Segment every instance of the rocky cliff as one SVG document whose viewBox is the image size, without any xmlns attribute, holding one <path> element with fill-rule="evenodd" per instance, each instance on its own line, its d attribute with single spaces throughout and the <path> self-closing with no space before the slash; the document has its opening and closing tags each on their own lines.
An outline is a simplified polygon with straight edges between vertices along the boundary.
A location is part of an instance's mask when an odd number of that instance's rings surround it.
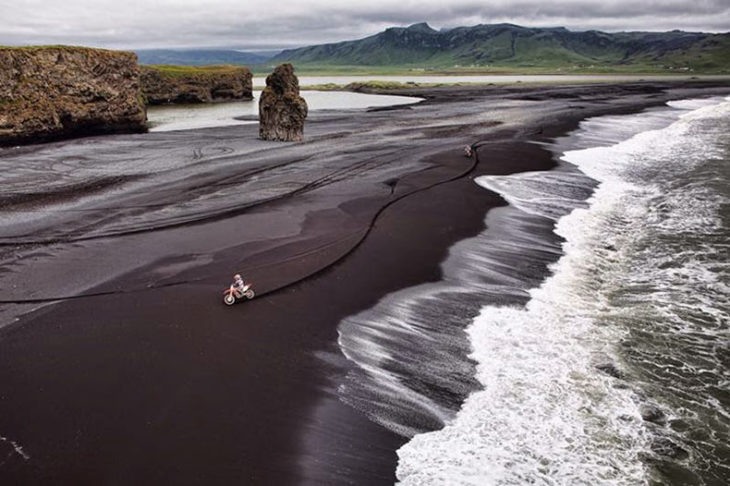
<svg viewBox="0 0 730 486">
<path fill-rule="evenodd" d="M 59 138 L 102 133 L 141 132 L 146 130 L 146 110 L 141 96 L 136 55 L 130 52 L 112 51 L 77 47 L 54 46 L 46 47 L 0 48 L 0 145 L 40 142 Z"/>
<path fill-rule="evenodd" d="M 141 66 L 141 73 L 142 90 L 149 105 L 176 103 L 202 103 L 218 101 L 243 100 L 252 100 L 252 76 L 248 68 L 233 66 L 207 66 L 203 67 L 181 66 Z"/>
<path fill-rule="evenodd" d="M 307 102 L 299 95 L 299 88 L 298 79 L 291 64 L 286 63 L 278 66 L 266 79 L 266 87 L 262 92 L 259 102 L 259 134 L 261 139 L 280 141 L 301 141 L 303 137 L 303 131 L 304 121 L 308 112 Z"/>
</svg>

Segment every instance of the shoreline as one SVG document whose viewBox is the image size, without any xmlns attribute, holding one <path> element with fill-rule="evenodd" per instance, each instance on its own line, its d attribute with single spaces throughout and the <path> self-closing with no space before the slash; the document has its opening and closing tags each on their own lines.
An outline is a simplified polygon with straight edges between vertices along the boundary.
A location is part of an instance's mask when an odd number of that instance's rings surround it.
<svg viewBox="0 0 730 486">
<path fill-rule="evenodd" d="M 478 87 L 486 88 L 491 86 L 500 87 L 526 87 L 545 86 L 550 87 L 574 85 L 592 85 L 654 83 L 681 83 L 730 81 L 730 74 L 690 74 L 686 75 L 668 74 L 593 74 L 577 75 L 573 74 L 495 75 L 473 75 L 474 78 L 491 78 L 478 81 L 465 80 L 453 82 L 443 81 L 399 81 L 391 78 L 404 78 L 408 75 L 374 75 L 341 76 L 337 75 L 311 75 L 312 78 L 362 78 L 345 84 L 329 83 L 302 85 L 301 90 L 358 92 L 372 94 L 388 94 L 406 96 L 415 96 L 406 93 L 411 89 Z M 435 75 L 421 75 L 425 78 L 468 78 L 469 75 Z M 501 78 L 521 78 L 517 79 L 498 80 Z M 586 79 L 575 79 L 583 75 Z M 560 79 L 562 77 L 574 79 Z"/>
<path fill-rule="evenodd" d="M 52 477 L 81 482 L 138 480 L 141 476 L 151 483 L 166 480 L 191 484 L 208 480 L 327 484 L 342 481 L 393 483 L 397 449 L 405 440 L 368 421 L 363 415 L 340 401 L 331 381 L 350 366 L 337 351 L 337 325 L 341 318 L 369 307 L 389 292 L 441 278 L 439 266 L 452 244 L 481 230 L 487 210 L 505 204 L 499 197 L 477 186 L 471 179 L 480 175 L 549 169 L 554 163 L 551 152 L 531 142 L 546 142 L 575 128 L 581 119 L 603 113 L 634 112 L 693 91 L 695 87 L 668 87 L 678 92 L 670 94 L 639 88 L 632 93 L 644 101 L 615 100 L 617 95 L 632 95 L 619 86 L 569 88 L 489 90 L 475 88 L 430 90 L 425 109 L 462 102 L 469 106 L 482 102 L 490 108 L 490 95 L 515 102 L 528 96 L 559 104 L 566 89 L 584 106 L 558 108 L 528 122 L 474 128 L 474 123 L 418 128 L 441 140 L 417 155 L 420 162 L 399 175 L 396 183 L 353 197 L 359 178 L 324 187 L 322 198 L 339 202 L 308 213 L 301 227 L 307 241 L 288 235 L 213 252 L 204 265 L 173 272 L 174 262 L 155 260 L 94 288 L 107 289 L 143 288 L 156 271 L 155 289 L 57 304 L 43 309 L 0 331 L 0 381 L 11 390 L 0 403 L 0 433 L 21 446 L 30 459 L 16 457 L 0 470 L 0 478 L 35 480 Z M 274 265 L 251 273 L 262 298 L 227 310 L 216 300 L 231 266 L 255 267 L 238 256 L 244 252 L 258 263 Z M 230 219 L 242 224 L 257 215 L 279 217 L 315 193 L 261 206 Z M 491 139 L 479 150 L 480 164 L 468 176 L 446 181 L 463 173 L 465 160 L 458 140 Z M 339 126 L 332 114 L 313 120 L 316 136 L 329 137 Z M 150 233 L 158 243 L 174 244 L 178 235 L 165 230 Z M 354 250 L 355 237 L 374 217 L 374 228 Z M 409 109 L 363 116 L 410 116 Z M 255 222 L 265 235 L 277 220 Z M 200 228 L 185 235 L 202 239 L 212 236 Z M 377 166 L 375 180 L 387 181 L 386 168 Z M 421 189 L 393 204 L 392 196 Z M 292 285 L 263 297 L 283 281 Z M 400 136 L 407 137 L 414 133 L 406 124 Z M 229 138 L 236 130 L 213 130 Z M 338 235 L 327 231 L 332 225 L 340 225 Z M 315 252 L 302 255 L 301 244 Z M 315 268 L 317 275 L 300 280 Z"/>
<path fill-rule="evenodd" d="M 692 221 L 697 214 L 718 214 L 717 200 L 727 195 L 726 186 L 714 184 L 725 179 L 728 152 L 715 146 L 727 147 L 722 127 L 728 112 L 727 96 L 683 100 L 629 115 L 597 117 L 557 143 L 555 154 L 568 162 L 549 172 L 529 173 L 505 179 L 487 177 L 479 183 L 502 194 L 525 214 L 543 215 L 555 222 L 555 232 L 563 237 L 562 250 L 549 278 L 532 286 L 527 306 L 488 303 L 469 327 L 473 357 L 479 361 L 478 376 L 483 386 L 465 402 L 457 417 L 442 430 L 420 436 L 399 451 L 398 477 L 406 484 L 438 483 L 457 478 L 501 478 L 508 482 L 548 476 L 557 481 L 642 483 L 649 480 L 679 485 L 691 477 L 711 482 L 721 476 L 725 457 L 712 443 L 695 443 L 692 438 L 708 429 L 705 414 L 712 416 L 725 397 L 715 395 L 716 389 L 700 385 L 694 367 L 684 374 L 673 371 L 693 361 L 694 350 L 701 346 L 712 350 L 717 337 L 712 326 L 698 325 L 689 346 L 673 326 L 712 322 L 723 304 L 702 306 L 696 321 L 682 313 L 693 306 L 694 286 L 701 295 L 707 280 L 712 281 L 713 248 L 728 232 L 709 218 Z M 699 242 L 695 252 L 706 257 L 709 278 L 699 274 L 673 280 L 673 303 L 662 298 L 668 280 L 660 269 L 648 280 L 645 271 L 657 262 L 673 261 L 677 241 Z M 489 274 L 494 266 L 489 245 L 481 245 L 476 267 Z M 685 180 L 710 180 L 708 197 L 687 196 L 698 193 Z M 674 217 L 654 219 L 653 210 L 666 207 Z M 672 419 L 653 423 L 648 408 Z M 647 291 L 634 288 L 637 281 L 652 282 Z M 408 325 L 420 322 L 433 334 L 425 320 L 404 319 Z M 688 141 L 705 150 L 684 151 Z M 708 376 L 723 369 L 717 360 L 717 367 L 708 366 Z M 680 454 L 669 453 L 658 444 L 668 444 Z M 678 200 L 687 201 L 680 210 L 672 203 Z M 669 355 L 666 340 L 675 343 Z M 524 190 L 537 186 L 535 196 Z M 545 472 L 543 464 L 557 465 Z M 683 262 L 677 268 L 694 268 Z"/>
</svg>

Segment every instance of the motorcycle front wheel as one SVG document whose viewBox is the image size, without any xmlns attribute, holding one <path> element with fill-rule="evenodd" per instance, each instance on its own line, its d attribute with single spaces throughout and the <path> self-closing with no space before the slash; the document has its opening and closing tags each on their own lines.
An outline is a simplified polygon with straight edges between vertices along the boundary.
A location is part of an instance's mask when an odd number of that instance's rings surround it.
<svg viewBox="0 0 730 486">
<path fill-rule="evenodd" d="M 225 304 L 229 306 L 234 304 L 236 301 L 235 296 L 232 294 L 230 293 L 225 295 L 223 300 Z"/>
</svg>

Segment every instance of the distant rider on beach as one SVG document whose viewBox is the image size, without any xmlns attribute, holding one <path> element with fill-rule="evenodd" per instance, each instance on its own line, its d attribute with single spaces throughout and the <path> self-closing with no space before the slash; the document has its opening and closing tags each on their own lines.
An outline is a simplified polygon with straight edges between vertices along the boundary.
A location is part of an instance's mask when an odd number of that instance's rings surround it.
<svg viewBox="0 0 730 486">
<path fill-rule="evenodd" d="M 235 276 L 234 274 L 234 280 L 233 285 L 236 290 L 240 293 L 243 293 L 243 289 L 245 285 L 245 284 L 240 274 L 236 274 Z"/>
</svg>

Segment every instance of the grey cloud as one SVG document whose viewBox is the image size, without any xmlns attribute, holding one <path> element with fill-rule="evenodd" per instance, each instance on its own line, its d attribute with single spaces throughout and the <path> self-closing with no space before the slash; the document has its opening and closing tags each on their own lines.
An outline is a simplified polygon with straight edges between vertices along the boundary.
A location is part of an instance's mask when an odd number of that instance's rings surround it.
<svg viewBox="0 0 730 486">
<path fill-rule="evenodd" d="M 110 0 L 67 0 L 63 2 L 32 0 L 14 2 L 0 0 L 0 44 L 78 44 L 117 48 L 165 47 L 234 47 L 247 48 L 288 47 L 358 38 L 375 33 L 386 27 L 427 21 L 436 28 L 502 22 L 531 26 L 563 26 L 576 30 L 596 29 L 609 31 L 628 30 L 670 30 L 675 29 L 726 32 L 730 30 L 730 7 L 726 0 L 665 1 L 607 0 L 602 1 L 570 0 L 547 2 L 543 0 L 494 0 L 490 1 L 456 0 L 448 2 L 441 0 L 372 0 L 350 4 L 333 0 L 313 0 L 305 3 L 292 0 L 278 0 L 276 9 L 262 9 L 260 3 L 237 0 L 198 1 L 194 0 L 128 0 L 124 4 Z"/>
</svg>

